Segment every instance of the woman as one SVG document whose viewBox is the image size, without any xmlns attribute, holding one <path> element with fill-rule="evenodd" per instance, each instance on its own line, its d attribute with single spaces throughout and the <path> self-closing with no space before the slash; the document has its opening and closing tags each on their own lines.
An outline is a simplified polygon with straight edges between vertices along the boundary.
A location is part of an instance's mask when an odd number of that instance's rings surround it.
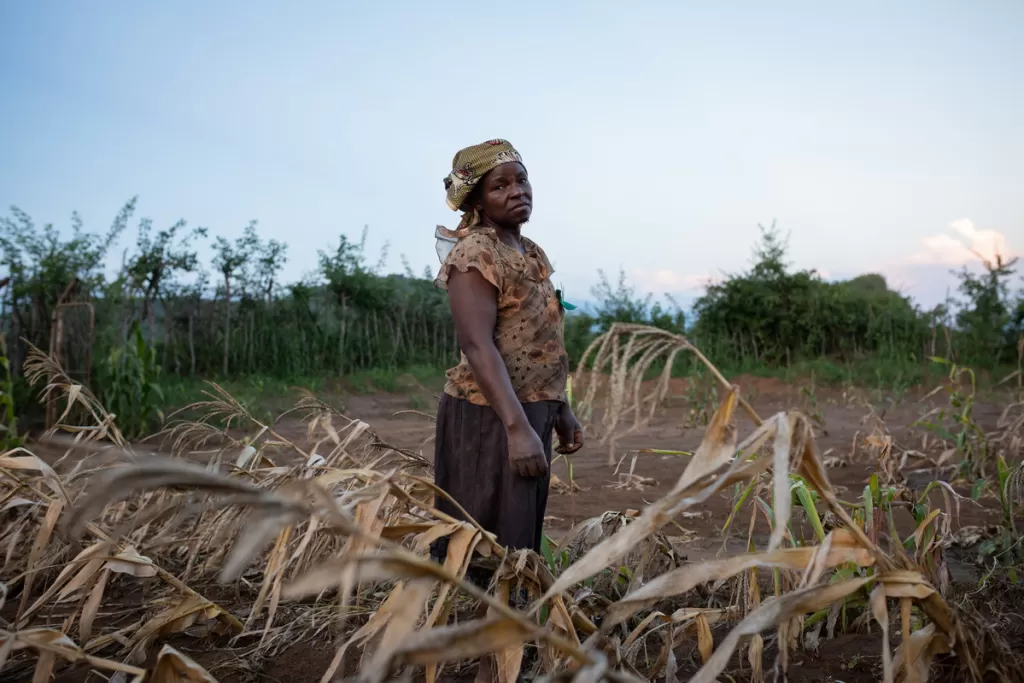
<svg viewBox="0 0 1024 683">
<path fill-rule="evenodd" d="M 438 227 L 439 253 L 443 263 L 435 285 L 447 291 L 462 356 L 458 365 L 449 371 L 436 422 L 435 482 L 505 547 L 539 551 L 548 493 L 553 431 L 559 437 L 558 453 L 574 453 L 583 446 L 583 431 L 566 400 L 568 361 L 563 342 L 563 305 L 550 279 L 552 268 L 542 249 L 520 233 L 532 213 L 532 189 L 519 153 L 505 140 L 494 140 L 459 151 L 445 183 L 449 208 L 463 211 L 463 219 L 455 232 Z M 459 508 L 441 496 L 436 505 L 447 514 L 461 518 Z M 436 560 L 444 561 L 446 544 L 440 543 L 431 552 Z"/>
</svg>

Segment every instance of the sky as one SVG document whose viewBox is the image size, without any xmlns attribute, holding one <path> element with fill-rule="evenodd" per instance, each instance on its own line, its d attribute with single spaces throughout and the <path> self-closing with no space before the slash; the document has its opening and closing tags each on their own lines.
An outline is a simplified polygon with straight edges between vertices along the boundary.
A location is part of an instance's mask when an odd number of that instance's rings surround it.
<svg viewBox="0 0 1024 683">
<path fill-rule="evenodd" d="M 790 261 L 835 280 L 875 271 L 926 306 L 938 302 L 955 283 L 948 271 L 999 251 L 1008 258 L 1024 252 L 1024 2 L 1004 1 L 699 3 L 682 1 L 451 3 L 376 0 L 129 3 L 33 0 L 0 3 L 0 84 L 4 96 L 0 114 L 0 212 L 15 204 L 41 222 L 66 227 L 76 209 L 91 230 L 104 231 L 126 199 L 139 195 L 139 214 L 165 227 L 182 218 L 226 237 L 239 236 L 250 219 L 258 219 L 260 232 L 290 245 L 285 279 L 297 279 L 316 268 L 317 252 L 369 229 L 370 261 L 390 242 L 388 268 L 399 271 L 403 254 L 418 272 L 438 265 L 433 245 L 434 225 L 455 226 L 459 217 L 445 207 L 442 181 L 458 148 L 496 137 L 509 139 L 522 153 L 534 187 L 534 214 L 526 232 L 548 252 L 569 301 L 585 299 L 601 268 L 614 277 L 621 267 L 637 290 L 692 300 L 705 282 L 748 267 L 759 224 L 775 224 L 790 237 Z"/>
</svg>

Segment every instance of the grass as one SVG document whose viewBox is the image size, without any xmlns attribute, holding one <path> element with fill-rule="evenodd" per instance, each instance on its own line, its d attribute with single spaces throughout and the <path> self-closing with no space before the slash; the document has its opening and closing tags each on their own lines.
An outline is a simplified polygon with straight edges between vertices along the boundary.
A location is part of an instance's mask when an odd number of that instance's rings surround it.
<svg viewBox="0 0 1024 683">
<path fill-rule="evenodd" d="M 344 377 L 344 386 L 356 391 L 364 393 L 371 393 L 375 391 L 381 391 L 389 393 L 398 393 L 425 389 L 439 391 L 443 386 L 445 369 L 422 365 L 416 365 L 405 368 L 397 369 L 376 369 L 354 373 Z"/>
<path fill-rule="evenodd" d="M 264 417 L 281 413 L 292 408 L 300 392 L 336 396 L 346 393 L 367 394 L 379 391 L 389 393 L 439 392 L 443 388 L 444 370 L 427 366 L 418 365 L 400 369 L 377 369 L 353 373 L 342 378 L 309 377 L 279 378 L 268 376 L 253 376 L 218 381 L 219 385 L 250 410 Z M 164 392 L 169 413 L 202 400 L 209 386 L 205 380 L 190 379 L 167 382 Z"/>
<path fill-rule="evenodd" d="M 898 399 L 903 397 L 910 388 L 934 385 L 946 378 L 946 370 L 927 360 L 920 362 L 912 360 L 903 361 L 869 356 L 855 362 L 842 362 L 827 358 L 797 361 L 786 367 L 771 367 L 753 362 L 721 365 L 719 369 L 727 377 L 746 375 L 759 378 L 775 378 L 794 385 L 811 382 L 828 387 L 854 386 L 881 392 Z M 350 373 L 344 377 L 329 377 L 317 376 L 285 378 L 255 375 L 218 381 L 221 386 L 248 405 L 256 406 L 258 410 L 277 412 L 290 408 L 296 387 L 318 394 L 345 392 L 367 394 L 376 392 L 409 393 L 424 389 L 436 393 L 443 389 L 445 368 L 426 365 L 415 365 L 402 368 L 378 368 Z M 205 379 L 175 379 L 165 382 L 166 403 L 169 408 L 179 408 L 198 400 L 205 388 Z M 978 391 L 989 389 L 1016 370 L 1012 365 L 978 374 Z M 673 367 L 673 376 L 692 376 L 701 369 L 683 361 Z M 648 380 L 658 377 L 663 372 L 663 366 L 655 362 L 643 375 Z"/>
<path fill-rule="evenodd" d="M 752 358 L 745 362 L 728 362 L 718 366 L 723 375 L 730 377 L 745 375 L 764 379 L 775 378 L 789 384 L 806 383 L 812 376 L 819 385 L 833 387 L 854 386 L 898 396 L 904 395 L 908 389 L 934 385 L 946 377 L 947 372 L 928 359 L 899 359 L 869 355 L 852 362 L 824 357 L 797 360 L 786 366 L 771 366 L 760 363 Z M 979 388 L 991 388 L 1016 371 L 1016 366 L 1009 363 L 978 374 Z M 698 365 L 678 362 L 672 372 L 674 377 L 688 377 L 701 371 Z M 653 380 L 662 370 L 661 365 L 653 365 L 644 376 Z"/>
</svg>

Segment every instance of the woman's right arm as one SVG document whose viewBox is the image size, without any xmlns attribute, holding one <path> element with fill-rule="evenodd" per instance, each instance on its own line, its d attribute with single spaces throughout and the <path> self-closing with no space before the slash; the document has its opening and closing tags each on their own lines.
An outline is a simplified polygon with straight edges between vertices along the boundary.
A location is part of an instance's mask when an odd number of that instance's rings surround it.
<svg viewBox="0 0 1024 683">
<path fill-rule="evenodd" d="M 528 422 L 525 412 L 514 391 L 504 362 L 494 343 L 494 332 L 497 321 L 497 289 L 475 269 L 460 270 L 452 268 L 448 282 L 449 301 L 459 343 L 472 369 L 474 377 L 486 399 L 504 424 L 508 438 L 510 461 L 517 472 L 523 477 L 538 477 L 546 474 L 548 467 L 542 444 L 539 437 Z"/>
</svg>

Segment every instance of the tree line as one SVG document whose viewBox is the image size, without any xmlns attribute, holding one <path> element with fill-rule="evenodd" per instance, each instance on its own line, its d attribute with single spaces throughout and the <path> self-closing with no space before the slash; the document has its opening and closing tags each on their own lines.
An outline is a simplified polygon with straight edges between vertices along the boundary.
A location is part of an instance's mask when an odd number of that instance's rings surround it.
<svg viewBox="0 0 1024 683">
<path fill-rule="evenodd" d="M 40 226 L 16 207 L 0 220 L 0 258 L 7 275 L 0 312 L 13 374 L 18 375 L 29 344 L 56 352 L 69 370 L 102 388 L 130 363 L 136 371 L 183 377 L 278 376 L 340 376 L 366 369 L 449 365 L 457 351 L 446 296 L 432 286 L 433 272 L 414 273 L 403 257 L 404 273 L 384 273 L 387 247 L 375 263 L 366 255 L 365 242 L 340 235 L 336 244 L 319 251 L 317 272 L 296 282 L 281 282 L 289 245 L 260 235 L 255 220 L 234 240 L 179 222 L 160 228 L 147 218 L 136 220 L 137 200 L 127 202 L 106 232 L 90 232 L 75 213 L 65 234 L 51 225 Z M 934 355 L 984 367 L 1017 362 L 1024 326 L 1024 297 L 1015 288 L 1016 261 L 987 263 L 981 275 L 962 269 L 957 298 L 927 311 L 888 287 L 883 277 L 871 274 L 842 282 L 827 282 L 812 270 L 794 270 L 786 261 L 786 242 L 774 225 L 763 229 L 749 269 L 709 285 L 693 307 L 693 321 L 670 298 L 661 303 L 637 294 L 622 276 L 614 285 L 602 272 L 593 293 L 594 307 L 566 316 L 566 340 L 573 363 L 593 337 L 614 322 L 640 322 L 689 335 L 712 359 L 726 367 L 775 367 L 817 357 L 852 363 L 867 357 L 922 362 Z M 135 222 L 134 239 L 113 276 L 106 273 L 111 251 Z"/>
</svg>

